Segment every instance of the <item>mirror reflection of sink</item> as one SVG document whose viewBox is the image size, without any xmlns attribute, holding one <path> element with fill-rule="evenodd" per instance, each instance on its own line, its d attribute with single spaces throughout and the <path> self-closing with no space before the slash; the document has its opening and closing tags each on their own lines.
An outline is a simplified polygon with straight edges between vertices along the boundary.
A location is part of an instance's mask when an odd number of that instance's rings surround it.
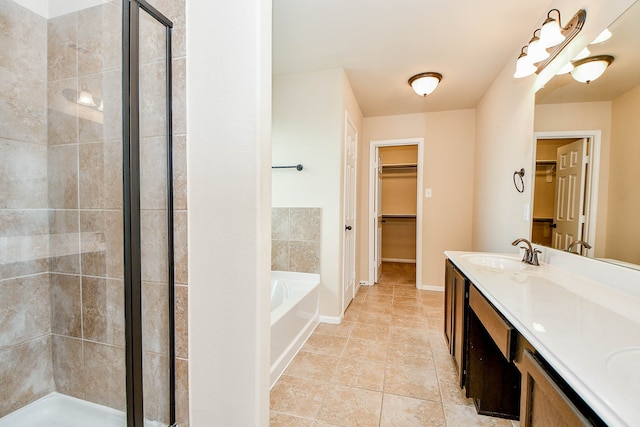
<svg viewBox="0 0 640 427">
<path fill-rule="evenodd" d="M 621 386 L 623 392 L 629 393 L 631 395 L 636 395 L 640 394 L 640 347 L 631 347 L 614 352 L 609 355 L 606 361 L 606 371 L 611 375 L 615 382 Z"/>
<path fill-rule="evenodd" d="M 500 270 L 522 270 L 529 267 L 518 258 L 508 256 L 483 254 L 467 254 L 462 256 L 466 261 L 477 266 L 485 267 Z"/>
</svg>

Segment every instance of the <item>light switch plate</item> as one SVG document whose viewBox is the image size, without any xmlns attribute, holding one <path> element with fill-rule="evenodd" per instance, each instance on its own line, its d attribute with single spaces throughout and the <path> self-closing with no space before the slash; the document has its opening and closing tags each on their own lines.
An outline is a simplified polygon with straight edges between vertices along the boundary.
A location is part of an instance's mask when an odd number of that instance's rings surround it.
<svg viewBox="0 0 640 427">
<path fill-rule="evenodd" d="M 432 196 L 432 190 L 431 188 L 427 188 L 426 190 L 425 188 L 425 198 L 431 198 Z"/>
</svg>

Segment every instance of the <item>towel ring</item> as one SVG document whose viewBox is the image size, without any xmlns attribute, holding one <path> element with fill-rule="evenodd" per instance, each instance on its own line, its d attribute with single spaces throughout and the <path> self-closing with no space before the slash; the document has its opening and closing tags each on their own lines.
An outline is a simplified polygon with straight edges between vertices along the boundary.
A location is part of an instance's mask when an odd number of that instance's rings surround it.
<svg viewBox="0 0 640 427">
<path fill-rule="evenodd" d="M 513 175 L 513 179 L 514 185 L 516 189 L 519 193 L 523 193 L 525 189 L 525 184 L 523 178 L 525 174 L 525 170 L 526 169 L 522 168 L 518 171 L 515 171 Z M 515 177 L 518 176 L 519 178 L 519 182 L 518 184 L 518 179 Z"/>
</svg>

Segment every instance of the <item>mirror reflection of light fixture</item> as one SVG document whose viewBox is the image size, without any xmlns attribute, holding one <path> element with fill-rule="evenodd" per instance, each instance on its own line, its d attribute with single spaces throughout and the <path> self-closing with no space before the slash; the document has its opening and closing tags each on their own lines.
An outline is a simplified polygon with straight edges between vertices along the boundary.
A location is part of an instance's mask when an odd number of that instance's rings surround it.
<svg viewBox="0 0 640 427">
<path fill-rule="evenodd" d="M 527 52 L 525 56 L 523 48 L 517 60 L 516 71 L 513 77 L 518 78 L 525 77 L 535 73 L 539 73 L 547 67 L 558 55 L 577 35 L 582 29 L 586 20 L 586 10 L 580 9 L 564 27 L 560 22 L 560 11 L 557 9 L 553 9 L 548 12 L 547 17 L 543 24 L 542 28 L 536 29 L 527 47 Z M 524 67 L 519 63 L 524 63 L 523 57 L 528 57 L 529 63 L 538 65 Z M 558 15 L 558 21 L 550 16 L 555 10 Z M 539 30 L 540 36 L 535 35 Z"/>
<path fill-rule="evenodd" d="M 607 40 L 611 38 L 612 34 L 609 29 L 605 29 L 589 44 L 592 45 L 602 43 Z"/>
<path fill-rule="evenodd" d="M 84 84 L 79 94 L 76 102 L 81 105 L 93 107 L 97 106 L 96 105 L 95 101 L 92 94 L 88 91 L 87 86 L 88 85 Z"/>
<path fill-rule="evenodd" d="M 435 72 L 425 72 L 412 76 L 408 81 L 409 84 L 418 95 L 425 97 L 433 92 L 436 88 L 439 83 L 442 79 L 442 74 Z"/>
<path fill-rule="evenodd" d="M 588 84 L 601 76 L 613 61 L 615 57 L 608 55 L 597 55 L 595 56 L 589 57 L 582 59 L 573 62 L 574 67 L 571 74 L 574 79 L 579 82 Z"/>
<path fill-rule="evenodd" d="M 552 9 L 547 13 L 547 18 L 544 22 L 541 28 L 540 37 L 540 41 L 542 45 L 546 48 L 552 47 L 557 45 L 563 42 L 566 37 L 562 34 L 561 29 L 561 20 L 560 11 L 557 9 Z M 554 11 L 557 12 L 558 18 L 557 20 L 550 16 Z"/>
<path fill-rule="evenodd" d="M 577 61 L 578 60 L 583 59 L 590 56 L 591 54 L 590 50 L 586 47 L 580 51 L 573 59 L 573 61 Z"/>
</svg>

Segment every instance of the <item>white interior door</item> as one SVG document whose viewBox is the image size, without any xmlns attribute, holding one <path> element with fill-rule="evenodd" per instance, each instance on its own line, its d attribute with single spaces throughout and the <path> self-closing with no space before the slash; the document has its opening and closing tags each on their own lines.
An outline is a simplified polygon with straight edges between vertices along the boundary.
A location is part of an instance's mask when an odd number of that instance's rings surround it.
<svg viewBox="0 0 640 427">
<path fill-rule="evenodd" d="M 375 175 L 375 197 L 374 210 L 375 224 L 374 228 L 375 244 L 374 274 L 375 282 L 378 282 L 382 273 L 382 226 L 383 222 L 382 211 L 382 160 L 378 153 L 377 149 L 376 151 L 377 161 Z"/>
<path fill-rule="evenodd" d="M 357 139 L 357 130 L 346 115 L 345 126 L 345 145 L 344 168 L 344 195 L 343 206 L 345 231 L 344 229 L 343 272 L 343 303 L 342 310 L 344 312 L 353 298 L 356 290 L 355 256 L 356 232 L 355 228 L 356 208 L 356 171 Z"/>
<path fill-rule="evenodd" d="M 554 220 L 555 226 L 553 234 L 553 248 L 565 250 L 572 241 L 582 239 L 583 227 L 585 220 L 584 210 L 586 169 L 586 160 L 585 156 L 588 139 L 585 138 L 557 148 L 556 197 Z"/>
</svg>

